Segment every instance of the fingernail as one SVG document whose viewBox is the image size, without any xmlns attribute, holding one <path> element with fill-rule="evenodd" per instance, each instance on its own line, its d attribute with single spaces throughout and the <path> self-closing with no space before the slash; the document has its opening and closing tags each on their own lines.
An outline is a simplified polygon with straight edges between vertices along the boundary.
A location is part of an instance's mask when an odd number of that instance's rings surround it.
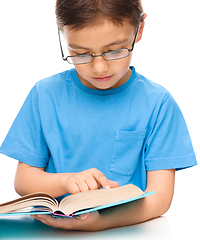
<svg viewBox="0 0 200 240">
<path fill-rule="evenodd" d="M 105 189 L 110 189 L 111 188 L 108 184 L 107 186 L 106 184 Z"/>
<path fill-rule="evenodd" d="M 81 215 L 81 220 L 85 220 L 88 216 L 88 214 L 86 213 Z"/>
</svg>

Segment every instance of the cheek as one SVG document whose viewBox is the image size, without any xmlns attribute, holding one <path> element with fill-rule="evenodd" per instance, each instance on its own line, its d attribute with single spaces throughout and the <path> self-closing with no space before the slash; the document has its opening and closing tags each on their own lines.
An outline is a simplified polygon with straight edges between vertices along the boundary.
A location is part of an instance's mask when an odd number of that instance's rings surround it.
<svg viewBox="0 0 200 240">
<path fill-rule="evenodd" d="M 83 65 L 76 65 L 75 68 L 79 75 L 83 77 L 86 76 L 87 76 L 88 72 L 89 73 L 88 69 L 87 64 Z"/>
<path fill-rule="evenodd" d="M 129 68 L 131 60 L 130 55 L 129 57 L 119 60 L 118 60 L 113 64 L 113 68 L 117 74 L 118 73 L 120 75 L 122 75 L 127 72 L 127 71 Z"/>
</svg>

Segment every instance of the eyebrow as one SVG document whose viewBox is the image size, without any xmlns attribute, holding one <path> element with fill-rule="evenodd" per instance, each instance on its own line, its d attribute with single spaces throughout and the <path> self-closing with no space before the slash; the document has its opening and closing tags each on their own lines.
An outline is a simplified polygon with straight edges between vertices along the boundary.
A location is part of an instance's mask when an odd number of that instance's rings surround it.
<svg viewBox="0 0 200 240">
<path fill-rule="evenodd" d="M 114 45 L 118 45 L 123 43 L 125 43 L 123 44 L 128 43 L 129 39 L 122 39 L 124 40 L 119 40 L 112 42 L 107 45 L 104 46 L 104 48 L 109 47 Z M 74 49 L 86 49 L 91 50 L 89 48 L 74 44 L 69 44 L 68 47 Z"/>
</svg>

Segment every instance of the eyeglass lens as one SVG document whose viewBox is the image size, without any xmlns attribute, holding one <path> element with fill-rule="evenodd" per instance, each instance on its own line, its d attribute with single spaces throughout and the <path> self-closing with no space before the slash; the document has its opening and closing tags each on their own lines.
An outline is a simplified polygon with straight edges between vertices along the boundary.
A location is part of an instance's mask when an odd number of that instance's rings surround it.
<svg viewBox="0 0 200 240">
<path fill-rule="evenodd" d="M 117 49 L 119 50 L 115 50 L 103 53 L 102 54 L 97 56 L 90 55 L 86 54 L 88 55 L 71 56 L 68 56 L 67 59 L 68 62 L 74 64 L 82 64 L 92 62 L 95 57 L 99 57 L 101 56 L 106 60 L 115 60 L 127 57 L 129 54 L 129 53 L 128 49 Z"/>
</svg>

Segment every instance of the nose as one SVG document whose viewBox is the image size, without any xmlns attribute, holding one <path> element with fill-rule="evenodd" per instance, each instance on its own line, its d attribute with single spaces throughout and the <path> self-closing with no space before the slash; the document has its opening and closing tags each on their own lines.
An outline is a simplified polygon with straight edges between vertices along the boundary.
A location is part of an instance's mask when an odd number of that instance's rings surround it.
<svg viewBox="0 0 200 240">
<path fill-rule="evenodd" d="M 108 61 L 103 58 L 104 57 L 97 55 L 99 56 L 94 57 L 93 62 L 90 64 L 92 64 L 92 68 L 93 72 L 97 73 L 101 74 L 99 73 L 103 73 L 107 71 L 108 69 Z"/>
</svg>

